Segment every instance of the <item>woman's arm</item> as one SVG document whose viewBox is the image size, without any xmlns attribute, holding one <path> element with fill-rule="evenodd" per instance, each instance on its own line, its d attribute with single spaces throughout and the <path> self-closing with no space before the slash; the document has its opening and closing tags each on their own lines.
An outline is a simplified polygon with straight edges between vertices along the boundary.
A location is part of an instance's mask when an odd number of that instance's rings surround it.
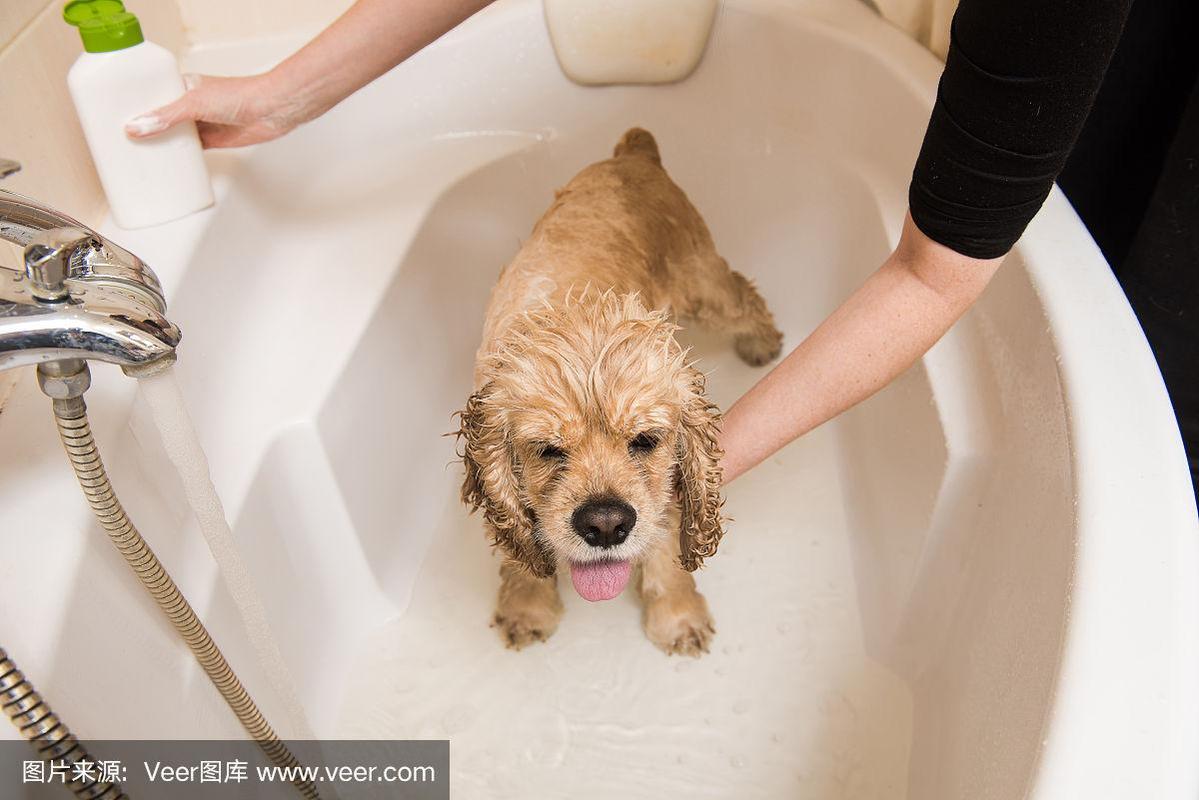
<svg viewBox="0 0 1199 800">
<path fill-rule="evenodd" d="M 181 122 L 196 121 L 204 147 L 236 147 L 275 139 L 302 123 L 318 117 L 345 98 L 416 53 L 493 0 L 360 0 L 311 42 L 266 74 L 237 78 L 188 76 L 188 92 L 175 102 L 131 120 L 125 129 L 132 138 L 150 137 Z"/>
<path fill-rule="evenodd" d="M 791 353 L 730 408 L 724 418 L 721 442 L 726 454 L 722 464 L 726 484 L 753 467 L 785 445 L 875 393 L 910 366 L 933 345 L 982 293 L 1002 259 L 981 260 L 964 256 L 926 237 L 908 216 L 897 249 L 872 276 Z"/>
<path fill-rule="evenodd" d="M 837 310 L 729 411 L 724 421 L 725 479 L 729 482 L 792 440 L 875 393 L 927 351 L 981 294 L 999 263 L 1044 201 L 1086 117 L 1115 48 L 1132 0 L 960 0 L 953 23 L 947 64 L 910 187 L 908 215 L 897 251 Z"/>
</svg>

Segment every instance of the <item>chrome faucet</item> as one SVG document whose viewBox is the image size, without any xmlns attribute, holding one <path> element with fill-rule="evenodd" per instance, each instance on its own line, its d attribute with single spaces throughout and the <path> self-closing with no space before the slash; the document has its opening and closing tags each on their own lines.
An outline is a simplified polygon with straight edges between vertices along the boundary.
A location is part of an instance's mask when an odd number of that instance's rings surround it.
<svg viewBox="0 0 1199 800">
<path fill-rule="evenodd" d="M 77 221 L 22 196 L 0 188 L 0 238 L 24 247 L 23 270 L 0 265 L 0 369 L 77 359 L 97 360 L 117 364 L 133 375 L 173 362 L 181 332 L 166 317 L 166 304 L 161 285 L 151 269 L 138 258 Z M 0 159 L 0 172 L 8 174 L 20 168 L 13 162 Z"/>
</svg>

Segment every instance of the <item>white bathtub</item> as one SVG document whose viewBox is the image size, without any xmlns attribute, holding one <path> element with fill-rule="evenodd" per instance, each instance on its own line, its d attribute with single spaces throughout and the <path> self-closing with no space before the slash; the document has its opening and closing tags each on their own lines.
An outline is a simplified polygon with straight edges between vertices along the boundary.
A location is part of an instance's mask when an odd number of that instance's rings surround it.
<svg viewBox="0 0 1199 800">
<path fill-rule="evenodd" d="M 939 69 L 933 59 L 853 0 L 727 0 L 703 64 L 685 83 L 653 88 L 578 88 L 557 69 L 536 1 L 503 1 L 319 121 L 266 148 L 212 156 L 222 196 L 216 209 L 150 232 L 108 232 L 159 270 L 184 337 L 178 371 L 232 523 L 305 707 L 297 719 L 265 678 L 129 380 L 101 365 L 89 399 L 99 440 L 122 499 L 284 735 L 451 738 L 455 797 L 982 798 L 1194 800 L 1199 794 L 1199 612 L 1196 514 L 1176 427 L 1151 353 L 1100 253 L 1056 190 L 977 307 L 920 363 L 876 398 L 792 446 L 727 492 L 733 524 L 718 557 L 697 577 L 718 621 L 713 653 L 696 662 L 664 657 L 641 636 L 632 599 L 591 606 L 570 595 L 562 627 L 549 644 L 511 653 L 487 627 L 498 566 L 458 501 L 450 416 L 465 400 L 488 288 L 558 187 L 636 123 L 657 135 L 667 167 L 706 216 L 722 254 L 759 282 L 792 346 L 879 263 L 894 241 Z M 0 419 L 0 528 L 7 533 L 0 573 L 0 641 L 83 738 L 238 737 L 237 725 L 90 517 L 56 442 L 48 406 L 27 374 Z M 258 69 L 297 44 L 285 39 L 194 52 L 194 69 L 232 73 Z M 717 399 L 727 405 L 760 374 L 731 359 L 724 345 L 694 336 Z"/>
</svg>

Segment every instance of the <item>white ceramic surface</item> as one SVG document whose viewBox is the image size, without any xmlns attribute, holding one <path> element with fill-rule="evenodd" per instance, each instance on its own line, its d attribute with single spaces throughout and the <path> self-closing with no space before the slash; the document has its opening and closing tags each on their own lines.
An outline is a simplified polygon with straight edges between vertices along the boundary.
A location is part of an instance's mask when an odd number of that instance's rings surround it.
<svg viewBox="0 0 1199 800">
<path fill-rule="evenodd" d="M 185 338 L 178 371 L 231 520 L 317 735 L 450 736 L 455 742 L 455 797 L 544 796 L 634 797 L 983 798 L 1193 800 L 1199 790 L 1197 527 L 1194 504 L 1165 390 L 1136 321 L 1091 239 L 1056 190 L 980 303 L 925 359 L 879 396 L 792 447 L 728 492 L 733 525 L 721 553 L 699 577 L 719 623 L 713 654 L 695 664 L 661 656 L 639 635 L 632 601 L 570 608 L 559 635 L 545 647 L 506 653 L 485 625 L 497 579 L 477 524 L 457 503 L 450 414 L 464 402 L 488 287 L 559 186 L 636 123 L 656 133 L 668 168 L 708 219 L 722 254 L 759 282 L 792 345 L 876 266 L 894 241 L 939 69 L 935 60 L 854 1 L 727 0 L 700 68 L 686 81 L 665 87 L 580 88 L 558 70 L 538 2 L 505 0 L 320 120 L 265 148 L 210 157 L 219 194 L 217 207 L 164 227 L 115 235 L 159 270 Z M 27 374 L 0 418 L 1 641 L 82 737 L 236 737 L 237 726 L 89 516 L 56 441 L 47 403 Z M 101 365 L 89 399 L 99 440 L 123 500 L 271 717 L 282 718 L 129 380 Z M 257 69 L 296 45 L 281 39 L 193 53 L 189 69 L 233 73 Z M 731 361 L 723 344 L 697 339 L 717 399 L 727 404 L 758 374 Z"/>
</svg>

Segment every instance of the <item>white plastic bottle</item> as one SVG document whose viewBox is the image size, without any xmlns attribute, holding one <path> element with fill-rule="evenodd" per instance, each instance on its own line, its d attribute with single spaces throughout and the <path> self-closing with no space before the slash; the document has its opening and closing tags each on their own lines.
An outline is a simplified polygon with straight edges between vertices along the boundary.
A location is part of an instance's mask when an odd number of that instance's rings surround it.
<svg viewBox="0 0 1199 800">
<path fill-rule="evenodd" d="M 79 28 L 85 50 L 69 71 L 68 84 L 89 149 L 117 226 L 128 229 L 145 227 L 176 219 L 213 204 L 213 192 L 194 123 L 185 123 L 149 140 L 135 141 L 127 138 L 124 127 L 132 118 L 177 99 L 186 91 L 174 55 L 169 51 L 144 39 L 137 17 L 125 11 L 120 0 L 76 0 L 65 5 L 64 19 Z"/>
</svg>

